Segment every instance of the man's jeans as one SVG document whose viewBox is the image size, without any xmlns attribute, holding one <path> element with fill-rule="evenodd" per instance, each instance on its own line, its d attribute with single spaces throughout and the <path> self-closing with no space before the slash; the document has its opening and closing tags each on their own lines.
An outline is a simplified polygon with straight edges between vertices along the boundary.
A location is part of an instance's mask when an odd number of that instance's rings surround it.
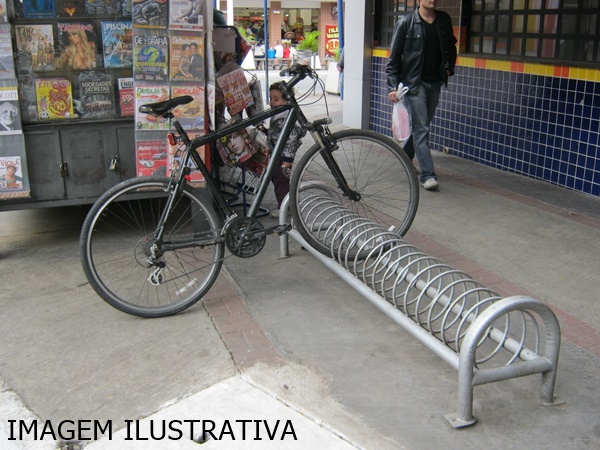
<svg viewBox="0 0 600 450">
<path fill-rule="evenodd" d="M 411 160 L 416 156 L 421 170 L 420 181 L 423 182 L 430 178 L 438 179 L 434 170 L 434 166 L 429 144 L 430 124 L 433 119 L 439 100 L 441 88 L 441 82 L 437 82 L 431 83 L 422 81 L 419 86 L 417 95 L 408 93 L 405 95 L 411 116 L 412 128 L 412 135 L 404 146 L 404 150 Z"/>
</svg>

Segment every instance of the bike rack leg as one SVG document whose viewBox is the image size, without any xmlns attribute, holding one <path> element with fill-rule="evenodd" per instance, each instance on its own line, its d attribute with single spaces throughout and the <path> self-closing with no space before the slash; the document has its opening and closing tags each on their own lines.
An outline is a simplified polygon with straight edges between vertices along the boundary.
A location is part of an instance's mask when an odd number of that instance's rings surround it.
<svg viewBox="0 0 600 450">
<path fill-rule="evenodd" d="M 289 241 L 288 234 L 286 233 L 280 236 L 280 254 L 278 259 L 284 259 L 290 257 L 289 250 Z M 289 223 L 287 218 L 289 209 L 288 207 L 289 203 L 289 193 L 284 199 L 280 207 L 279 225 Z"/>
</svg>

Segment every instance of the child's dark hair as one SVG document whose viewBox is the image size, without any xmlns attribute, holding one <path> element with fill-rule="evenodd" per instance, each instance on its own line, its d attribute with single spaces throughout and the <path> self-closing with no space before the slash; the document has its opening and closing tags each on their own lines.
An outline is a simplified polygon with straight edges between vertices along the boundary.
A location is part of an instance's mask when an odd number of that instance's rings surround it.
<svg viewBox="0 0 600 450">
<path fill-rule="evenodd" d="M 276 90 L 280 92 L 287 101 L 289 98 L 288 91 L 283 82 L 279 81 L 280 82 L 275 82 L 270 85 L 269 90 L 269 91 L 274 90 Z"/>
<path fill-rule="evenodd" d="M 285 90 L 282 84 L 282 82 L 278 81 L 280 82 L 275 82 L 270 85 L 269 90 L 277 90 L 283 93 L 285 92 Z"/>
</svg>

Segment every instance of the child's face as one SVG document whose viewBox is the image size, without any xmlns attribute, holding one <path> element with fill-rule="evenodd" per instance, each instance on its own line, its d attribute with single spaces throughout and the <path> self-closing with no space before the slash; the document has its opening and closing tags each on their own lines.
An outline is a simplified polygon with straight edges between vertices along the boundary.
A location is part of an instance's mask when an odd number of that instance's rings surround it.
<svg viewBox="0 0 600 450">
<path fill-rule="evenodd" d="M 287 102 L 284 97 L 282 92 L 278 90 L 270 90 L 270 98 L 269 103 L 271 108 L 282 105 L 285 105 Z"/>
</svg>

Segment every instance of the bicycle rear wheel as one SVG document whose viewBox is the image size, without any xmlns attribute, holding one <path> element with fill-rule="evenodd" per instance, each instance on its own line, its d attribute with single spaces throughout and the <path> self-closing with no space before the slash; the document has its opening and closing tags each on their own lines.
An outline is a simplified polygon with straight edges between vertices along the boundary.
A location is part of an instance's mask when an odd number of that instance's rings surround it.
<svg viewBox="0 0 600 450">
<path fill-rule="evenodd" d="M 187 185 L 179 197 L 175 199 L 171 212 L 165 222 L 162 242 L 153 249 L 159 221 L 164 214 L 170 194 L 168 188 L 169 178 L 144 177 L 126 180 L 110 189 L 94 204 L 85 220 L 80 237 L 80 253 L 83 270 L 91 286 L 101 298 L 114 307 L 129 314 L 144 317 L 160 317 L 175 314 L 194 304 L 206 294 L 218 276 L 221 268 L 224 252 L 224 241 L 220 237 L 220 221 L 212 206 L 199 192 Z"/>
<path fill-rule="evenodd" d="M 322 156 L 320 145 L 314 145 L 301 158 L 294 169 L 290 185 L 290 204 L 294 225 L 305 240 L 314 248 L 326 255 L 336 255 L 341 247 L 351 242 L 345 234 L 349 229 L 357 233 L 374 226 L 403 236 L 413 222 L 418 207 L 419 193 L 418 181 L 412 163 L 396 142 L 376 132 L 361 130 L 342 130 L 331 135 L 337 145 L 332 154 L 350 188 L 361 196 L 359 200 L 352 200 L 344 195 Z M 348 255 L 355 256 L 358 250 L 355 241 L 356 251 L 350 250 Z"/>
</svg>

